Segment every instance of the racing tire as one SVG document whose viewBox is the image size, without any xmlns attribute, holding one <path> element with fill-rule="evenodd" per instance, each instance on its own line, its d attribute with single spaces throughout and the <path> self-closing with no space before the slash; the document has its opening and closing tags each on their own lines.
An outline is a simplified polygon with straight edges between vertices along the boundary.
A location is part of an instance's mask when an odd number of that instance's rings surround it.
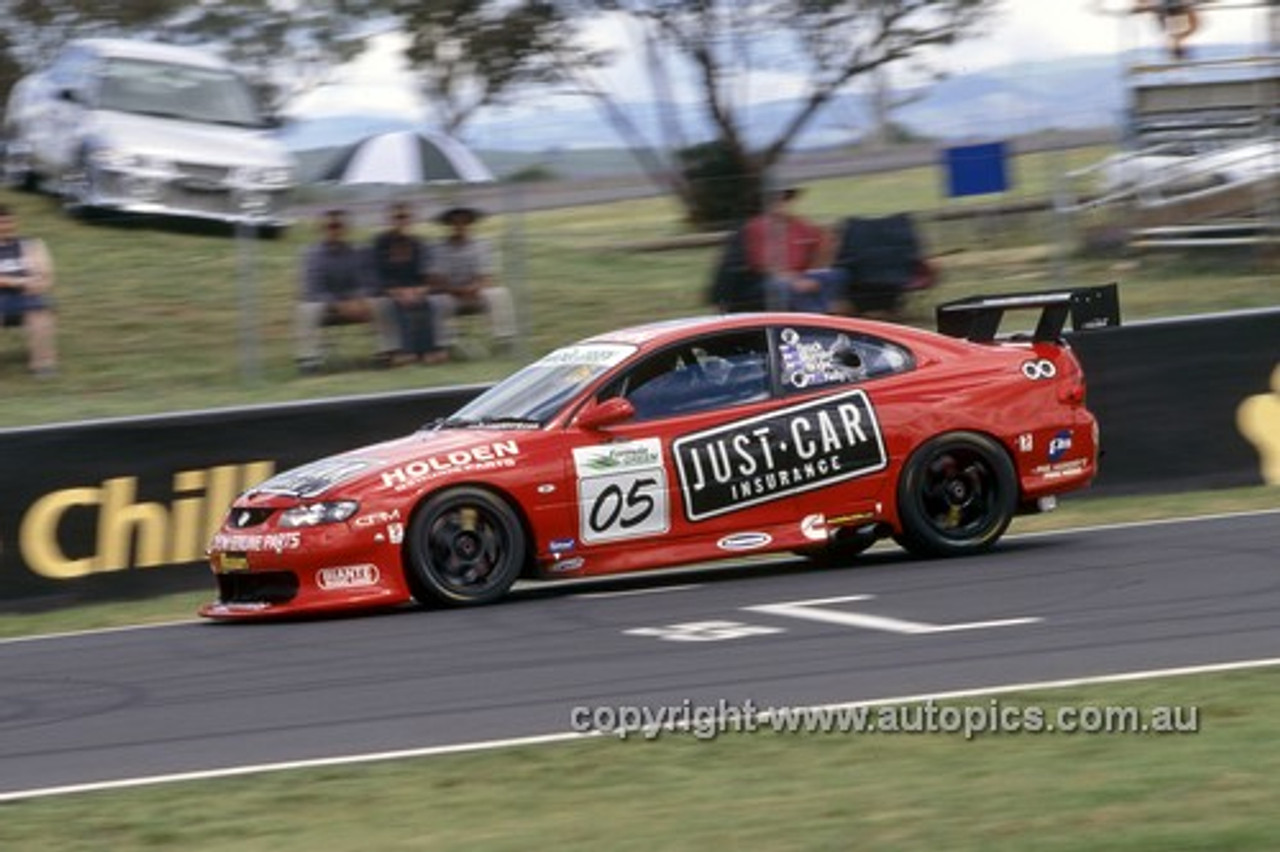
<svg viewBox="0 0 1280 852">
<path fill-rule="evenodd" d="M 93 168 L 88 151 L 82 151 L 77 158 L 75 166 L 62 175 L 59 188 L 62 210 L 69 218 L 92 222 L 97 211 L 92 207 L 93 189 Z"/>
<path fill-rule="evenodd" d="M 15 143 L 11 140 L 0 140 L 0 185 L 20 191 L 30 193 L 36 192 L 40 184 L 28 165 L 20 167 L 16 164 L 16 159 L 12 153 Z"/>
<path fill-rule="evenodd" d="M 483 489 L 460 487 L 441 492 L 430 497 L 416 514 L 408 529 L 406 574 L 411 590 L 420 602 L 435 601 L 455 606 L 479 605 L 492 602 L 502 597 L 519 576 L 525 562 L 526 542 L 523 528 L 517 515 L 503 499 Z"/>
<path fill-rule="evenodd" d="M 918 556 L 958 556 L 978 553 L 989 549 L 1006 530 L 1017 509 L 1018 489 L 1016 470 L 1007 452 L 990 437 L 970 432 L 957 432 L 940 435 L 924 443 L 909 458 L 899 479 L 897 495 L 902 532 L 893 538 L 909 552 Z"/>
</svg>

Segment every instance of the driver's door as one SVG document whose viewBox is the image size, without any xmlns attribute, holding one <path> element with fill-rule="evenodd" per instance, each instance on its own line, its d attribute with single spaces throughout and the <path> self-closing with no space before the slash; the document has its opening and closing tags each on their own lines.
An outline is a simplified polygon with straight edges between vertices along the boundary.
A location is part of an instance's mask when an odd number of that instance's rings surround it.
<svg viewBox="0 0 1280 852">
<path fill-rule="evenodd" d="M 570 426 L 568 470 L 576 500 L 576 538 L 584 553 L 608 554 L 638 567 L 653 557 L 654 548 L 636 547 L 642 544 L 674 544 L 692 537 L 719 544 L 721 550 L 754 549 L 770 542 L 763 528 L 778 518 L 777 506 L 733 510 L 732 481 L 760 469 L 759 448 L 723 433 L 736 422 L 755 415 L 772 401 L 768 337 L 762 329 L 708 335 L 668 347 L 647 356 L 600 391 L 597 402 L 619 397 L 628 400 L 636 413 L 629 419 L 598 430 Z"/>
</svg>

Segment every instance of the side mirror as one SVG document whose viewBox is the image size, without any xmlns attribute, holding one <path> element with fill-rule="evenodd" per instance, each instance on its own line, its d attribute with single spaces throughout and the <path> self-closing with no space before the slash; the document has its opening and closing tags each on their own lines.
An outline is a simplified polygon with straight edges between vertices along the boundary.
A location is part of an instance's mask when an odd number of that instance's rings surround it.
<svg viewBox="0 0 1280 852">
<path fill-rule="evenodd" d="M 600 430 L 633 418 L 635 414 L 634 406 L 627 399 L 620 397 L 614 397 L 598 404 L 590 406 L 580 413 L 576 421 L 577 425 L 581 428 L 589 430 Z"/>
<path fill-rule="evenodd" d="M 57 97 L 61 101 L 69 103 L 79 103 L 79 97 L 76 91 L 73 88 L 67 87 L 58 90 Z"/>
</svg>

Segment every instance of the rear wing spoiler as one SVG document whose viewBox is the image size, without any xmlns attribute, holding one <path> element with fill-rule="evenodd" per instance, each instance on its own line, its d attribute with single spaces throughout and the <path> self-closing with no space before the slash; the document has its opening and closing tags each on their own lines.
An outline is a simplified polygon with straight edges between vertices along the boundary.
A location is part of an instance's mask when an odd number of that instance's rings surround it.
<svg viewBox="0 0 1280 852">
<path fill-rule="evenodd" d="M 1118 286 L 1113 283 L 1101 286 L 1037 292 L 968 297 L 939 305 L 936 310 L 937 329 L 940 333 L 977 342 L 991 342 L 995 340 L 1005 312 L 1011 310 L 1040 310 L 1040 316 L 1032 336 L 1033 341 L 1059 341 L 1067 320 L 1071 319 L 1073 331 L 1120 326 Z"/>
</svg>

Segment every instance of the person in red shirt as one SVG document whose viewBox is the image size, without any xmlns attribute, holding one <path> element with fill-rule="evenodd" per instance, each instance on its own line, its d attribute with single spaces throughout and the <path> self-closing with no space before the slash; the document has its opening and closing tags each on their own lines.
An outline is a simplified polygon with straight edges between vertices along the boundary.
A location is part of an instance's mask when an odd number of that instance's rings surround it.
<svg viewBox="0 0 1280 852">
<path fill-rule="evenodd" d="M 766 308 L 773 310 L 827 313 L 840 310 L 845 303 L 845 277 L 841 270 L 829 268 L 832 243 L 828 231 L 795 212 L 793 204 L 802 191 L 797 187 L 787 187 L 771 193 L 765 210 L 744 224 L 743 235 L 747 265 L 763 279 Z"/>
</svg>

